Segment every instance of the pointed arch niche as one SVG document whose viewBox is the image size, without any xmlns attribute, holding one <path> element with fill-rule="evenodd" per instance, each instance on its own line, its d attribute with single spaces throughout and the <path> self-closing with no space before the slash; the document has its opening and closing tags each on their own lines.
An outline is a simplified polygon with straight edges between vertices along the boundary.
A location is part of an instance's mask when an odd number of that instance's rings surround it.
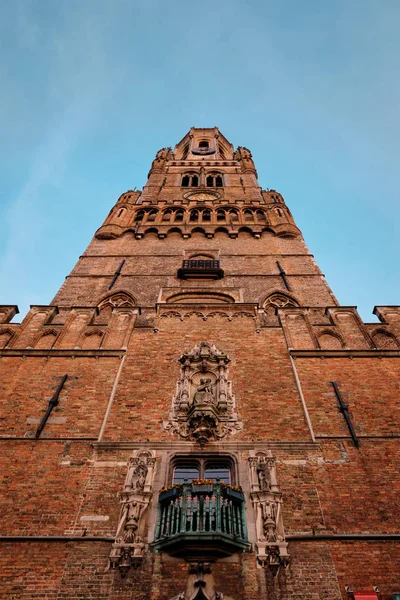
<svg viewBox="0 0 400 600">
<path fill-rule="evenodd" d="M 113 309 L 117 307 L 132 307 L 136 304 L 135 300 L 131 294 L 127 292 L 123 291 L 119 291 L 109 295 L 102 300 L 98 305 L 99 314 L 96 318 L 95 323 L 107 324 L 110 320 Z"/>
<path fill-rule="evenodd" d="M 299 303 L 292 297 L 280 291 L 276 291 L 269 294 L 264 300 L 262 305 L 265 313 L 265 320 L 267 325 L 278 325 L 277 309 L 282 308 L 290 307 L 291 306 L 298 307 Z"/>
</svg>

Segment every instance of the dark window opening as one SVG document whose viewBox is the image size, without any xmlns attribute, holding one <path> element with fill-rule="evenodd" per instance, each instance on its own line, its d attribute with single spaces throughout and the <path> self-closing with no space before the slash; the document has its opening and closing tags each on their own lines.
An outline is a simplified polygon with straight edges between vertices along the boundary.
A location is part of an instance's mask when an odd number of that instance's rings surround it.
<svg viewBox="0 0 400 600">
<path fill-rule="evenodd" d="M 238 221 L 238 213 L 236 211 L 232 211 L 230 212 L 231 220 L 234 221 Z"/>
<path fill-rule="evenodd" d="M 221 176 L 217 176 L 215 181 L 216 185 L 216 187 L 222 187 L 223 185 L 222 177 Z"/>
<path fill-rule="evenodd" d="M 210 210 L 207 209 L 203 211 L 202 218 L 203 222 L 212 220 L 211 219 L 211 214 Z"/>
<path fill-rule="evenodd" d="M 206 183 L 207 187 L 214 187 L 214 178 L 211 176 L 207 176 L 206 181 Z"/>
<path fill-rule="evenodd" d="M 182 178 L 182 187 L 187 187 L 189 186 L 189 182 L 190 180 L 189 175 L 188 177 L 187 175 Z"/>
<path fill-rule="evenodd" d="M 225 211 L 220 209 L 217 212 L 217 221 L 225 221 Z"/>
<path fill-rule="evenodd" d="M 203 148 L 208 149 L 209 147 L 209 142 L 207 141 L 200 141 L 199 146 L 199 148 Z"/>
<path fill-rule="evenodd" d="M 207 462 L 205 466 L 204 475 L 204 479 L 211 479 L 214 481 L 218 480 L 222 482 L 222 483 L 231 484 L 231 470 L 230 465 L 225 463 L 221 463 Z"/>
<path fill-rule="evenodd" d="M 168 210 L 163 213 L 162 221 L 166 221 L 169 222 L 171 218 L 172 214 L 173 213 L 169 210 Z"/>
<path fill-rule="evenodd" d="M 191 183 L 192 187 L 197 187 L 198 185 L 198 178 L 196 175 L 192 177 L 192 181 Z"/>
<path fill-rule="evenodd" d="M 259 210 L 258 210 L 256 214 L 257 214 L 257 219 L 260 221 L 265 221 L 266 219 L 265 213 L 263 211 Z"/>
<path fill-rule="evenodd" d="M 180 460 L 176 462 L 173 469 L 172 480 L 173 484 L 191 483 L 195 479 L 212 479 L 215 483 L 218 479 L 222 483 L 230 485 L 235 481 L 233 474 L 233 467 L 231 461 L 227 460 L 222 460 L 206 458 L 200 459 L 190 460 Z"/>
<path fill-rule="evenodd" d="M 142 220 L 143 220 L 144 216 L 144 211 L 139 211 L 136 216 L 135 219 L 136 222 L 138 222 Z"/>
<path fill-rule="evenodd" d="M 150 222 L 155 221 L 157 213 L 157 211 L 153 211 L 149 213 L 147 221 Z"/>
<path fill-rule="evenodd" d="M 182 222 L 184 217 L 184 212 L 180 210 L 179 210 L 175 213 L 175 217 L 174 221 L 177 222 Z"/>
<path fill-rule="evenodd" d="M 190 214 L 190 221 L 195 222 L 193 221 L 198 221 L 199 216 L 199 212 L 196 210 L 192 210 Z"/>
<path fill-rule="evenodd" d="M 117 217 L 119 217 L 124 213 L 124 209 L 120 209 L 119 213 L 118 213 Z"/>
<path fill-rule="evenodd" d="M 244 212 L 244 216 L 246 221 L 253 221 L 253 215 L 252 211 L 248 210 L 245 210 Z"/>
<path fill-rule="evenodd" d="M 180 484 L 185 483 L 186 479 L 188 483 L 194 481 L 192 480 L 200 478 L 200 465 L 193 463 L 186 463 L 175 466 L 173 473 L 173 479 L 172 484 Z"/>
</svg>

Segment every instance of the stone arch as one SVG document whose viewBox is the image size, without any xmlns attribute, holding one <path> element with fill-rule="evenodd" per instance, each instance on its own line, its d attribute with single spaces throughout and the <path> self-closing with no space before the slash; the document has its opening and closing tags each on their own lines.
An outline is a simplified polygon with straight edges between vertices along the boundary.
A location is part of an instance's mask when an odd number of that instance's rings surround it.
<svg viewBox="0 0 400 600">
<path fill-rule="evenodd" d="M 275 289 L 262 296 L 259 300 L 259 306 L 265 309 L 272 305 L 275 308 L 284 308 L 288 306 L 293 306 L 297 307 L 301 305 L 296 298 L 291 294 L 289 294 L 279 289 Z"/>
<path fill-rule="evenodd" d="M 229 232 L 227 228 L 225 227 L 218 227 L 215 229 L 215 233 L 221 232 L 226 234 L 229 235 Z"/>
<path fill-rule="evenodd" d="M 119 290 L 111 294 L 109 294 L 100 301 L 97 306 L 99 313 L 95 320 L 95 323 L 108 323 L 111 317 L 113 309 L 117 307 L 132 307 L 136 305 L 136 301 L 132 294 L 128 292 L 123 290 Z"/>
<path fill-rule="evenodd" d="M 319 345 L 321 349 L 333 350 L 337 349 L 341 349 L 345 348 L 345 344 L 341 335 L 336 332 L 325 329 L 318 333 L 317 340 Z"/>
<path fill-rule="evenodd" d="M 151 227 L 147 229 L 144 232 L 145 236 L 146 234 L 155 233 L 157 236 L 158 234 L 158 228 L 154 227 Z"/>
<path fill-rule="evenodd" d="M 33 348 L 42 349 L 52 349 L 58 337 L 59 333 L 56 329 L 51 329 L 46 331 L 42 332 L 36 337 L 34 342 L 32 346 Z"/>
<path fill-rule="evenodd" d="M 201 227 L 194 227 L 191 231 L 192 234 L 197 233 L 203 233 L 201 234 L 205 235 L 205 230 Z"/>
<path fill-rule="evenodd" d="M 178 227 L 173 227 L 167 231 L 167 237 L 169 234 L 176 233 L 180 233 L 178 234 L 182 235 L 182 230 Z"/>
<path fill-rule="evenodd" d="M 173 294 L 166 299 L 166 303 L 171 304 L 176 303 L 203 304 L 201 303 L 207 304 L 234 303 L 235 301 L 231 295 L 220 292 L 216 292 L 200 289 L 198 290 L 190 290 Z"/>
<path fill-rule="evenodd" d="M 251 235 L 253 234 L 252 229 L 248 227 L 244 226 L 242 227 L 240 227 L 238 231 L 240 235 L 240 233 L 249 233 Z"/>
<path fill-rule="evenodd" d="M 13 330 L 9 328 L 2 328 L 4 329 L 0 329 L 0 349 L 6 347 L 9 343 L 14 334 Z"/>
<path fill-rule="evenodd" d="M 124 290 L 119 290 L 107 295 L 98 303 L 99 312 L 106 305 L 112 306 L 112 308 L 117 307 L 128 307 L 133 306 L 137 303 L 134 297 L 131 293 Z"/>
<path fill-rule="evenodd" d="M 188 259 L 190 260 L 194 259 L 198 259 L 200 260 L 204 258 L 204 259 L 208 259 L 215 260 L 215 255 L 208 252 L 195 252 L 193 253 L 188 255 Z"/>
<path fill-rule="evenodd" d="M 371 335 L 373 340 L 375 344 L 378 349 L 388 349 L 398 350 L 399 347 L 399 343 L 396 337 L 390 332 L 386 330 L 382 329 L 376 329 Z"/>
</svg>

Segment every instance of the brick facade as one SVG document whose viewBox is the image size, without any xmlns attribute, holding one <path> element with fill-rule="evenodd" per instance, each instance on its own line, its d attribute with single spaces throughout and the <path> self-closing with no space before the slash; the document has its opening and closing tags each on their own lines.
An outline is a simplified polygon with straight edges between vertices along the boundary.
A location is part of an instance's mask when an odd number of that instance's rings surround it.
<svg viewBox="0 0 400 600">
<path fill-rule="evenodd" d="M 49 599 L 219 600 L 337 600 L 349 598 L 345 585 L 357 592 L 378 586 L 381 600 L 390 600 L 400 589 L 400 551 L 399 406 L 400 306 L 376 307 L 379 323 L 363 323 L 354 307 L 340 306 L 308 249 L 281 194 L 260 188 L 250 151 L 240 146 L 237 150 L 215 129 L 192 129 L 175 147 L 159 150 L 142 192 L 129 191 L 121 196 L 49 306 L 33 306 L 21 324 L 12 322 L 17 307 L 0 305 L 0 431 L 2 487 L 0 519 L 0 598 Z M 229 468 L 232 488 L 214 480 L 212 492 L 196 492 L 190 480 L 170 493 L 176 467 L 199 465 L 199 475 L 212 465 Z M 163 522 L 161 507 L 165 493 L 176 494 L 165 504 L 168 515 Z M 184 271 L 191 260 L 198 272 Z"/>
</svg>

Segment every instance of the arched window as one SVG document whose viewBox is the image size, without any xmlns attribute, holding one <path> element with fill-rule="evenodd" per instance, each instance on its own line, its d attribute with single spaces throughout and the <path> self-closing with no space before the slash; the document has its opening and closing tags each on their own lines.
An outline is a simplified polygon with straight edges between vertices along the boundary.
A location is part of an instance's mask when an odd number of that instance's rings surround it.
<svg viewBox="0 0 400 600">
<path fill-rule="evenodd" d="M 221 209 L 218 209 L 217 212 L 217 221 L 225 221 L 226 219 L 225 210 Z"/>
<path fill-rule="evenodd" d="M 190 214 L 190 221 L 193 222 L 197 222 L 199 218 L 199 211 L 197 210 L 192 210 Z"/>
<path fill-rule="evenodd" d="M 197 147 L 202 148 L 208 149 L 209 147 L 209 142 L 205 140 L 203 140 L 199 142 L 199 146 Z"/>
<path fill-rule="evenodd" d="M 252 221 L 254 220 L 252 211 L 248 209 L 244 211 L 244 217 L 245 221 Z"/>
<path fill-rule="evenodd" d="M 191 186 L 193 187 L 197 187 L 198 185 L 198 179 L 197 175 L 193 175 L 195 176 L 192 176 Z"/>
<path fill-rule="evenodd" d="M 143 210 L 139 210 L 141 211 L 138 211 L 135 218 L 135 222 L 139 222 L 143 220 L 145 214 Z"/>
<path fill-rule="evenodd" d="M 276 209 L 276 213 L 277 213 L 279 217 L 282 217 L 282 211 L 280 209 Z"/>
<path fill-rule="evenodd" d="M 156 218 L 158 211 L 154 210 L 152 210 L 148 215 L 147 222 L 154 222 Z"/>
<path fill-rule="evenodd" d="M 182 222 L 184 218 L 184 211 L 182 210 L 178 210 L 177 212 L 176 210 L 174 222 Z"/>
<path fill-rule="evenodd" d="M 256 210 L 257 220 L 262 222 L 266 221 L 266 217 L 264 212 L 261 210 Z"/>
<path fill-rule="evenodd" d="M 206 177 L 206 186 L 209 187 L 223 187 L 223 180 L 221 175 L 219 174 L 211 174 Z"/>
<path fill-rule="evenodd" d="M 164 212 L 162 217 L 162 221 L 167 222 L 171 221 L 172 211 L 168 209 Z"/>
<path fill-rule="evenodd" d="M 190 183 L 190 177 L 188 175 L 184 175 L 182 179 L 182 187 L 188 187 Z"/>
<path fill-rule="evenodd" d="M 211 211 L 209 209 L 205 209 L 202 214 L 202 218 L 203 222 L 207 222 L 211 221 Z"/>
<path fill-rule="evenodd" d="M 229 214 L 232 222 L 237 222 L 239 220 L 238 217 L 238 212 L 235 210 L 231 210 Z"/>
</svg>

